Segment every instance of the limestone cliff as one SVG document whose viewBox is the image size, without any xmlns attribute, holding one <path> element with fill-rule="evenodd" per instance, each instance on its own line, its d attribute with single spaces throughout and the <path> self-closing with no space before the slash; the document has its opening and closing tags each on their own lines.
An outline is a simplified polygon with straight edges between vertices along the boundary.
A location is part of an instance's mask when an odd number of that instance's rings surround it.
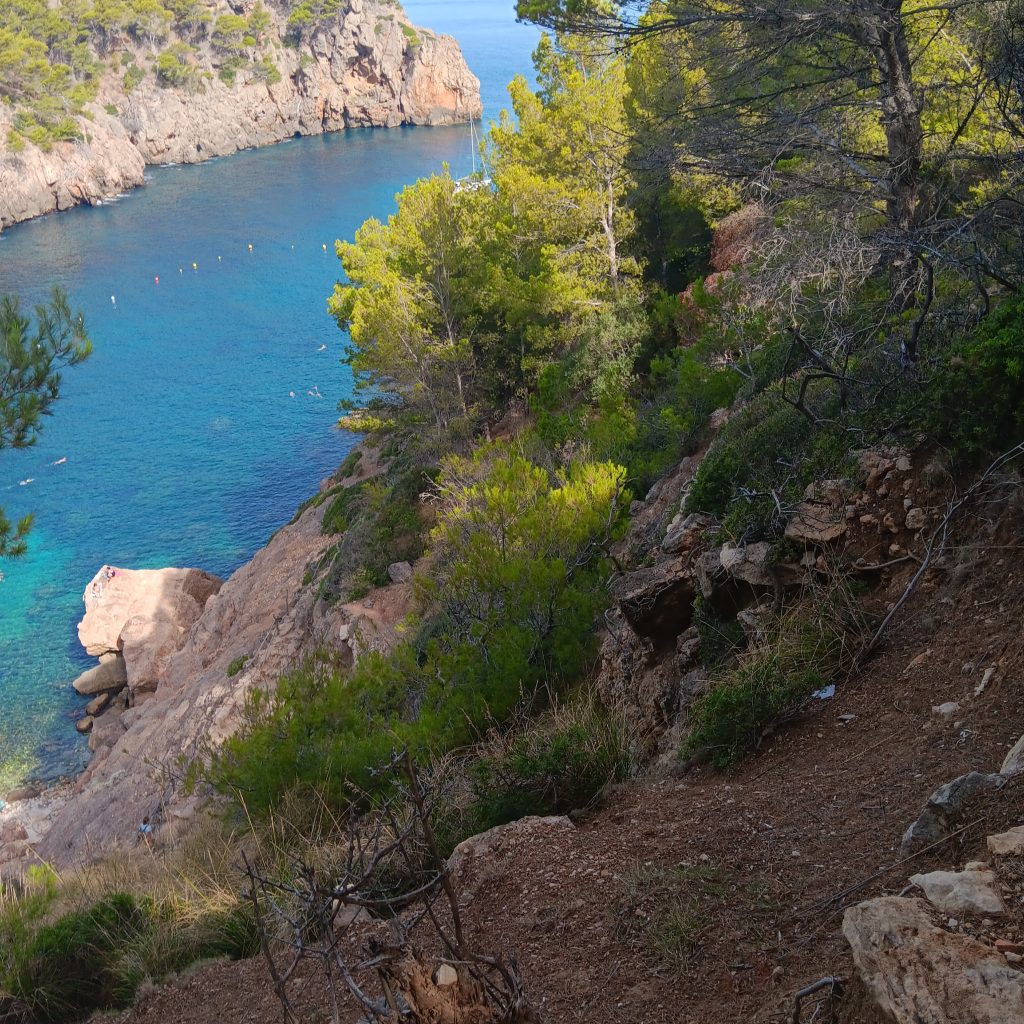
<svg viewBox="0 0 1024 1024">
<path fill-rule="evenodd" d="M 336 539 L 322 534 L 323 504 L 314 504 L 277 532 L 268 544 L 225 582 L 194 569 L 141 571 L 104 566 L 84 592 L 86 614 L 78 630 L 81 643 L 102 662 L 75 684 L 80 693 L 95 696 L 86 713 L 92 762 L 74 784 L 36 794 L 0 809 L 0 873 L 15 871 L 34 854 L 59 865 L 82 864 L 116 846 L 135 846 L 140 823 L 147 818 L 158 831 L 191 815 L 198 802 L 181 789 L 181 771 L 205 746 L 218 744 L 239 727 L 247 695 L 255 687 L 271 690 L 280 676 L 315 651 L 331 650 L 341 660 L 352 660 L 367 649 L 387 650 L 397 639 L 395 627 L 410 611 L 411 585 L 407 580 L 370 593 L 359 601 L 333 605 L 318 599 L 308 576 Z M 123 671 L 103 674 L 115 661 Z"/>
<path fill-rule="evenodd" d="M 156 52 L 125 48 L 102 80 L 98 95 L 81 120 L 82 141 L 55 143 L 48 152 L 29 143 L 18 151 L 9 141 L 13 112 L 0 104 L 0 227 L 82 203 L 92 204 L 144 183 L 147 164 L 193 163 L 302 135 L 311 135 L 353 127 L 451 124 L 481 115 L 479 82 L 468 68 L 455 39 L 412 26 L 400 8 L 383 0 L 350 0 L 335 16 L 319 25 L 299 46 L 285 45 L 286 15 L 272 7 L 266 40 L 246 50 L 231 82 L 216 74 L 223 57 L 212 44 L 195 47 L 188 59 L 189 84 L 179 87 L 160 83 L 155 72 Z M 145 77 L 129 90 L 124 86 L 123 64 L 145 69 Z M 268 54 L 276 74 L 266 76 Z"/>
</svg>

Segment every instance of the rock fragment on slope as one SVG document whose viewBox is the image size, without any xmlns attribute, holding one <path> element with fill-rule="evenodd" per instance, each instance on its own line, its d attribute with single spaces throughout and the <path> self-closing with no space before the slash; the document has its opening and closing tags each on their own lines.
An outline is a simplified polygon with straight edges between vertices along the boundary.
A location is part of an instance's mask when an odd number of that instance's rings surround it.
<svg viewBox="0 0 1024 1024">
<path fill-rule="evenodd" d="M 859 977 L 880 1009 L 898 1024 L 1020 1024 L 1024 1019 L 1024 974 L 1011 967 L 995 950 L 968 936 L 943 930 L 934 923 L 924 900 L 882 896 L 846 910 L 842 931 L 850 945 Z"/>
<path fill-rule="evenodd" d="M 937 909 L 949 914 L 977 914 L 1000 915 L 1005 912 L 1004 903 L 996 888 L 996 875 L 985 863 L 971 862 L 961 871 L 936 871 L 913 875 L 910 881 L 922 890 L 927 898 Z"/>
</svg>

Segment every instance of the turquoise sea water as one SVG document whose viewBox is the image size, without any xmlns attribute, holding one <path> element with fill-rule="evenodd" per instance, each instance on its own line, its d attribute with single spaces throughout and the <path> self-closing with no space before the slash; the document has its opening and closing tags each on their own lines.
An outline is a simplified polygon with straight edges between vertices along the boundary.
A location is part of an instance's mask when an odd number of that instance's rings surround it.
<svg viewBox="0 0 1024 1024">
<path fill-rule="evenodd" d="M 349 392 L 350 378 L 338 361 L 343 340 L 324 305 L 338 272 L 333 240 L 350 237 L 365 217 L 387 215 L 399 188 L 449 163 L 456 174 L 468 171 L 471 159 L 469 128 L 365 130 L 294 141 L 197 166 L 151 169 L 149 184 L 116 202 L 39 219 L 0 234 L 0 293 L 13 292 L 34 303 L 59 283 L 84 313 L 95 350 L 92 360 L 66 374 L 64 392 L 35 449 L 0 453 L 0 503 L 11 517 L 32 511 L 36 518 L 29 556 L 0 567 L 0 794 L 25 776 L 49 780 L 81 769 L 89 753 L 70 722 L 82 705 L 68 683 L 90 663 L 76 642 L 82 590 L 102 563 L 139 567 L 194 565 L 225 575 L 250 557 L 339 462 L 355 439 L 333 428 L 337 400 Z M 488 119 L 505 103 L 505 86 L 514 74 L 527 71 L 537 32 L 514 22 L 512 0 L 406 0 L 405 7 L 416 23 L 456 35 L 483 88 Z"/>
</svg>

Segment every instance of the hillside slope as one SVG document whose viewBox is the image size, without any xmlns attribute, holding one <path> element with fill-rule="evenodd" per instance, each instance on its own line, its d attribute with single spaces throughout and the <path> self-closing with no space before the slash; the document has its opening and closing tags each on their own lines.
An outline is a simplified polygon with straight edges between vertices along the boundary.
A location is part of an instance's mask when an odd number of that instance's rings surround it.
<svg viewBox="0 0 1024 1024">
<path fill-rule="evenodd" d="M 701 767 L 620 785 L 603 806 L 569 824 L 565 819 L 531 820 L 507 827 L 503 838 L 457 874 L 471 938 L 479 949 L 516 954 L 531 1000 L 553 1021 L 584 1024 L 773 1021 L 792 1020 L 793 993 L 827 975 L 845 979 L 847 995 L 826 1019 L 871 1024 L 882 1019 L 860 988 L 841 926 L 845 909 L 874 896 L 901 893 L 913 872 L 952 867 L 986 856 L 985 836 L 1018 824 L 1024 814 L 1024 777 L 1012 779 L 993 797 L 978 803 L 948 842 L 904 860 L 900 839 L 936 787 L 969 771 L 995 772 L 1024 727 L 1019 711 L 1024 694 L 1024 648 L 1019 635 L 1024 599 L 1009 577 L 1005 552 L 1024 543 L 1013 500 L 996 523 L 966 522 L 942 565 L 930 572 L 879 652 L 828 699 L 813 703 L 799 720 L 765 740 L 759 755 L 724 773 Z M 270 1024 L 281 1012 L 263 961 L 213 965 L 155 992 L 117 1019 L 122 1024 L 161 1024 L 186 1017 L 199 1023 Z M 950 929 L 987 947 L 1023 936 L 1020 863 L 1007 860 L 1000 868 L 1006 915 L 958 914 Z M 884 604 L 898 596 L 907 580 L 898 567 L 873 597 Z M 320 988 L 310 985 L 303 1004 L 314 1020 Z M 954 718 L 934 710 L 949 701 L 961 705 Z"/>
</svg>

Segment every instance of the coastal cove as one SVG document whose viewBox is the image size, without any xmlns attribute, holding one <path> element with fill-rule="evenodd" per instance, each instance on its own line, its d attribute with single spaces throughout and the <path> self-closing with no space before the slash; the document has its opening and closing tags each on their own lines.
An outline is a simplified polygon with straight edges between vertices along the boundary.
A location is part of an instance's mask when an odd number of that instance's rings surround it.
<svg viewBox="0 0 1024 1024">
<path fill-rule="evenodd" d="M 7 455 L 0 473 L 0 500 L 12 516 L 33 512 L 37 518 L 28 557 L 4 565 L 0 596 L 0 794 L 27 776 L 48 781 L 81 770 L 89 757 L 84 740 L 73 732 L 72 719 L 84 703 L 67 684 L 91 662 L 77 643 L 82 591 L 102 563 L 134 567 L 197 566 L 225 577 L 254 554 L 342 459 L 356 439 L 334 429 L 337 400 L 349 394 L 350 372 L 339 364 L 343 340 L 324 305 L 338 271 L 333 241 L 351 236 L 367 216 L 388 214 L 397 190 L 447 163 L 460 175 L 472 165 L 467 128 L 363 129 L 298 140 L 194 166 L 151 168 L 146 188 L 96 208 L 82 208 L 16 226 L 0 236 L 0 292 L 18 292 L 27 305 L 43 298 L 52 284 L 62 285 L 85 314 L 96 353 L 87 364 L 67 374 L 63 399 L 35 448 Z M 406 10 L 419 23 L 457 36 L 471 68 L 482 80 L 486 118 L 497 115 L 508 79 L 527 68 L 536 30 L 513 25 L 512 3 L 406 3 Z"/>
</svg>

